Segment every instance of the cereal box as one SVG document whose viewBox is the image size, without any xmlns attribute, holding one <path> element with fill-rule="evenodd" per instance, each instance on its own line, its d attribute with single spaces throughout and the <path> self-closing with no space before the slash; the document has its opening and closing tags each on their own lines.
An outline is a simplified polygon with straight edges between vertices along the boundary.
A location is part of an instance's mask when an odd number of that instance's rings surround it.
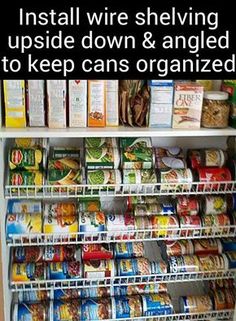
<svg viewBox="0 0 236 321">
<path fill-rule="evenodd" d="M 69 127 L 86 127 L 87 125 L 87 80 L 69 80 L 68 84 L 69 86 Z"/>
<path fill-rule="evenodd" d="M 25 93 L 25 84 L 24 80 L 4 80 L 3 83 L 4 96 L 5 112 L 5 125 L 6 127 L 21 128 L 26 127 Z"/>
<path fill-rule="evenodd" d="M 203 98 L 203 87 L 199 84 L 191 82 L 187 83 L 187 82 L 180 83 L 178 81 L 175 85 L 174 105 L 173 122 L 173 128 L 182 128 L 187 129 L 196 128 L 200 128 L 201 117 Z"/>
<path fill-rule="evenodd" d="M 48 117 L 48 127 L 51 128 L 66 128 L 66 81 L 64 80 L 47 80 L 47 103 L 48 111 L 47 109 Z"/>
<path fill-rule="evenodd" d="M 117 80 L 107 80 L 106 83 L 106 126 L 118 126 L 119 124 L 119 118 L 118 99 L 118 91 L 119 81 Z"/>
<path fill-rule="evenodd" d="M 88 126 L 91 127 L 105 127 L 106 125 L 106 81 L 104 80 L 88 80 Z"/>
<path fill-rule="evenodd" d="M 44 107 L 45 99 L 45 93 L 44 80 L 28 80 L 27 83 L 27 105 L 29 121 L 29 126 L 33 127 L 35 126 L 44 127 L 45 125 L 45 105 Z"/>
</svg>

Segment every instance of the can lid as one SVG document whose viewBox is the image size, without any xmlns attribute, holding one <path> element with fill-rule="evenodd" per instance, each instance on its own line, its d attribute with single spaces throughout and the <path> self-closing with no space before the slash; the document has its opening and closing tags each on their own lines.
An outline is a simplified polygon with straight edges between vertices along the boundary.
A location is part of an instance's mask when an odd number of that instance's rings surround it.
<svg viewBox="0 0 236 321">
<path fill-rule="evenodd" d="M 205 91 L 204 93 L 204 97 L 205 99 L 220 100 L 228 100 L 228 98 L 229 94 L 227 92 L 219 91 Z"/>
</svg>

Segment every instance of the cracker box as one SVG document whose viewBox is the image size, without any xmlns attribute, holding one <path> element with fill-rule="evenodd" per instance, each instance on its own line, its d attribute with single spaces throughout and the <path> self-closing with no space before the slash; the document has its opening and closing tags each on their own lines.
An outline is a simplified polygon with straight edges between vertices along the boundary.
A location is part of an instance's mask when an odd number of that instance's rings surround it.
<svg viewBox="0 0 236 321">
<path fill-rule="evenodd" d="M 203 86 L 197 83 L 189 82 L 177 82 L 175 85 L 174 103 L 173 122 L 173 126 L 171 127 L 178 129 L 178 128 L 185 129 L 195 129 L 200 128 L 201 120 L 201 116 L 203 100 Z"/>
<path fill-rule="evenodd" d="M 106 80 L 106 126 L 118 126 L 119 124 L 119 118 L 118 99 L 118 91 L 119 81 L 117 80 Z"/>
<path fill-rule="evenodd" d="M 45 87 L 44 80 L 28 80 L 27 83 L 27 105 L 29 121 L 29 126 L 34 127 L 36 126 L 43 127 L 45 126 Z"/>
<path fill-rule="evenodd" d="M 23 80 L 4 80 L 3 83 L 4 100 L 5 110 L 5 126 L 8 127 L 18 128 L 22 128 L 26 127 L 26 119 L 25 86 L 25 81 Z"/>
<path fill-rule="evenodd" d="M 106 81 L 104 80 L 88 80 L 88 126 L 91 127 L 105 127 L 106 125 Z"/>
<path fill-rule="evenodd" d="M 66 80 L 47 80 L 47 109 L 48 127 L 51 128 L 66 128 Z"/>
<path fill-rule="evenodd" d="M 69 80 L 68 84 L 69 88 L 69 127 L 86 127 L 87 125 L 87 80 Z"/>
</svg>

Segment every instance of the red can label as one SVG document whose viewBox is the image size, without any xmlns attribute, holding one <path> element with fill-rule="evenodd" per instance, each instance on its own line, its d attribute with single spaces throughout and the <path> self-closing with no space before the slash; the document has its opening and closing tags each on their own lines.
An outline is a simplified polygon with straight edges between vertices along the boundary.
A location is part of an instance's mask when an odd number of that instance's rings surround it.
<svg viewBox="0 0 236 321">
<path fill-rule="evenodd" d="M 212 184 L 201 184 L 200 184 L 198 188 L 200 190 L 206 189 L 204 190 L 217 189 L 219 186 L 219 184 L 213 184 L 215 182 L 222 182 L 231 181 L 232 177 L 231 178 L 231 174 L 228 168 L 200 168 L 199 170 L 198 168 L 199 181 L 203 183 L 207 182 Z M 228 188 L 230 186 L 229 184 Z"/>
<path fill-rule="evenodd" d="M 82 259 L 85 260 L 95 260 L 112 259 L 113 257 L 113 252 L 110 244 L 105 244 L 105 243 L 103 244 L 84 244 L 82 247 Z"/>
<path fill-rule="evenodd" d="M 199 212 L 199 203 L 198 199 L 194 196 L 189 196 L 191 197 L 185 196 L 179 196 L 177 199 L 177 214 L 180 216 L 193 215 L 197 215 Z"/>
<path fill-rule="evenodd" d="M 167 241 L 165 242 L 166 246 L 166 252 L 168 256 L 173 256 L 186 255 L 190 255 L 194 253 L 193 244 L 191 240 L 180 240 L 176 241 Z"/>
<path fill-rule="evenodd" d="M 199 228 L 201 228 L 201 219 L 199 216 L 195 215 L 191 216 L 184 216 L 180 217 L 180 221 L 181 235 L 184 236 L 191 235 L 196 236 L 200 234 L 200 232 Z"/>
<path fill-rule="evenodd" d="M 196 255 L 209 254 L 219 254 L 222 252 L 222 248 L 221 243 L 219 239 L 200 239 L 198 240 L 193 240 L 194 247 L 194 251 Z"/>
<path fill-rule="evenodd" d="M 49 246 L 45 247 L 44 252 L 44 260 L 48 262 L 57 262 L 70 261 L 74 261 L 75 259 L 76 250 L 76 246 L 72 245 L 61 246 L 59 245 L 57 246 Z"/>
<path fill-rule="evenodd" d="M 197 169 L 201 167 L 201 155 L 199 150 L 191 150 L 189 153 L 188 157 L 190 165 L 192 169 Z"/>
</svg>

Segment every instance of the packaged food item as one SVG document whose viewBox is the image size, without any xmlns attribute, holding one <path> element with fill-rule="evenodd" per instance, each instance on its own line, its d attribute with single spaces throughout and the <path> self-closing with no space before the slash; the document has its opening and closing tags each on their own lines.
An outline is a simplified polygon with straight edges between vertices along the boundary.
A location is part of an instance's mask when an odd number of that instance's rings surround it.
<svg viewBox="0 0 236 321">
<path fill-rule="evenodd" d="M 112 318 L 112 309 L 111 298 L 101 298 L 97 299 L 83 299 L 81 302 L 81 316 L 80 321 L 86 321 L 110 319 Z"/>
<path fill-rule="evenodd" d="M 101 205 L 100 198 L 93 197 L 89 198 L 90 197 L 86 198 L 80 197 L 78 200 L 78 202 L 77 207 L 79 212 L 99 212 L 101 209 Z"/>
<path fill-rule="evenodd" d="M 183 169 L 187 168 L 186 160 L 172 157 L 163 157 L 161 158 L 156 158 L 155 161 L 155 167 L 160 170 L 178 169 Z"/>
<path fill-rule="evenodd" d="M 68 101 L 69 115 L 69 127 L 86 127 L 87 125 L 87 80 L 69 80 L 68 83 L 68 93 L 69 97 Z"/>
<path fill-rule="evenodd" d="M 152 225 L 153 232 L 153 236 L 156 237 L 163 237 L 176 235 L 178 234 L 179 222 L 178 217 L 174 215 L 166 216 L 160 215 L 150 216 L 150 221 Z"/>
<path fill-rule="evenodd" d="M 222 244 L 220 239 L 195 239 L 191 242 L 193 242 L 194 249 L 194 253 L 197 255 L 201 255 L 216 254 L 221 254 L 222 252 Z"/>
<path fill-rule="evenodd" d="M 44 80 L 27 80 L 27 107 L 29 122 L 29 126 L 32 127 L 44 127 L 45 125 L 45 85 Z"/>
<path fill-rule="evenodd" d="M 230 158 L 229 160 L 228 158 L 227 164 L 226 162 L 227 167 L 229 170 L 230 171 L 232 180 L 235 180 L 236 178 L 236 159 Z"/>
<path fill-rule="evenodd" d="M 84 278 L 91 279 L 103 279 L 107 277 L 114 277 L 116 274 L 116 270 L 114 260 L 110 259 L 108 260 L 88 260 L 83 262 L 83 274 Z"/>
<path fill-rule="evenodd" d="M 3 80 L 4 105 L 5 107 L 5 125 L 7 128 L 12 127 L 16 128 L 17 127 L 23 128 L 26 127 L 26 108 L 25 85 L 25 81 L 23 80 Z"/>
<path fill-rule="evenodd" d="M 157 147 L 153 149 L 155 150 L 154 151 L 155 157 L 157 159 L 164 157 L 172 157 L 180 159 L 184 158 L 184 154 L 182 148 L 178 147 Z"/>
<path fill-rule="evenodd" d="M 51 128 L 66 128 L 66 98 L 67 94 L 66 85 L 66 80 L 48 80 L 46 81 L 47 93 L 47 115 L 48 127 Z"/>
<path fill-rule="evenodd" d="M 149 260 L 145 258 L 133 258 L 129 259 L 123 259 L 117 260 L 117 275 L 122 276 L 126 276 L 145 275 L 150 275 L 151 273 L 151 265 Z"/>
<path fill-rule="evenodd" d="M 146 205 L 147 204 L 157 204 L 159 203 L 159 199 L 158 196 L 144 196 L 138 195 L 140 196 L 128 196 L 127 199 L 127 205 L 129 210 L 133 209 L 135 205 L 140 204 Z"/>
<path fill-rule="evenodd" d="M 169 269 L 170 273 L 190 272 L 196 272 L 200 271 L 200 263 L 198 257 L 195 255 L 184 255 L 180 256 L 170 256 L 168 260 L 169 265 Z"/>
<path fill-rule="evenodd" d="M 134 238 L 135 222 L 133 213 L 129 213 L 127 212 L 123 214 L 108 214 L 107 219 L 107 228 L 108 236 L 115 239 L 130 239 Z"/>
<path fill-rule="evenodd" d="M 213 80 L 196 80 L 196 82 L 203 86 L 205 92 L 206 91 L 211 91 L 213 88 Z"/>
<path fill-rule="evenodd" d="M 176 205 L 177 213 L 180 216 L 185 216 L 198 215 L 199 213 L 200 206 L 198 198 L 195 196 L 189 196 L 181 195 L 177 197 Z"/>
<path fill-rule="evenodd" d="M 82 235 L 85 239 L 89 239 L 92 237 L 99 237 L 99 234 L 96 234 L 96 232 L 101 232 L 106 231 L 107 227 L 106 226 L 106 217 L 104 213 L 102 212 L 79 212 L 79 232 L 84 232 L 86 233 Z"/>
<path fill-rule="evenodd" d="M 101 137 L 86 137 L 85 140 L 85 144 L 84 142 L 85 148 L 98 148 L 107 147 L 114 148 L 118 148 L 118 145 L 117 138 Z"/>
<path fill-rule="evenodd" d="M 167 264 L 165 262 L 161 261 L 152 261 L 150 262 L 151 266 L 151 274 L 166 274 L 168 269 Z"/>
<path fill-rule="evenodd" d="M 50 153 L 51 159 L 58 159 L 69 158 L 78 161 L 80 160 L 80 149 L 76 147 L 66 147 L 54 146 L 50 148 Z"/>
<path fill-rule="evenodd" d="M 66 261 L 62 262 L 52 262 L 47 265 L 47 279 L 52 280 L 71 279 L 78 279 L 82 278 L 82 264 L 78 261 L 73 261 L 69 262 Z"/>
<path fill-rule="evenodd" d="M 85 160 L 86 168 L 89 169 L 118 169 L 120 162 L 120 156 L 119 151 L 117 148 L 107 147 L 98 148 L 100 147 L 94 147 L 92 148 L 86 148 L 85 151 Z"/>
<path fill-rule="evenodd" d="M 204 227 L 203 234 L 206 235 L 213 233 L 217 235 L 219 234 L 226 233 L 229 231 L 229 227 L 228 229 L 227 226 L 230 226 L 231 222 L 230 223 L 230 218 L 228 214 L 218 214 L 214 215 L 206 215 L 202 216 L 201 221 L 202 219 L 202 227 Z"/>
<path fill-rule="evenodd" d="M 213 214 L 211 215 L 219 214 L 223 214 L 227 213 L 227 200 L 225 196 L 223 195 L 204 195 L 202 198 L 202 213 L 204 213 L 204 215 L 208 215 Z"/>
<path fill-rule="evenodd" d="M 72 300 L 66 301 L 60 300 L 56 300 L 52 302 L 53 307 L 52 312 L 53 310 L 52 315 L 53 321 L 65 321 L 63 320 L 72 321 L 80 321 L 81 315 L 81 305 L 79 301 L 77 300 Z"/>
<path fill-rule="evenodd" d="M 39 262 L 35 263 L 12 263 L 11 280 L 13 282 L 26 282 L 35 281 L 46 280 L 46 264 L 43 262 Z"/>
<path fill-rule="evenodd" d="M 152 146 L 152 142 L 151 138 L 145 137 L 141 138 L 129 137 L 123 137 L 119 139 L 120 143 L 120 147 L 125 150 L 127 149 L 130 150 L 138 149 L 143 148 L 151 148 Z"/>
<path fill-rule="evenodd" d="M 59 288 L 61 289 L 56 289 L 51 291 L 50 297 L 54 300 L 54 303 L 57 299 L 58 300 L 68 301 L 72 299 L 76 299 L 81 298 L 81 294 L 82 290 L 78 289 L 63 289 Z M 79 302 L 78 299 L 77 302 Z"/>
<path fill-rule="evenodd" d="M 150 217 L 142 216 L 138 216 L 134 218 L 134 223 L 135 229 L 136 231 L 135 236 L 140 239 L 150 238 L 154 238 L 154 233 L 156 232 L 152 230 L 152 223 Z"/>
<path fill-rule="evenodd" d="M 140 170 L 131 169 L 129 170 L 123 170 L 123 184 L 127 184 L 127 186 L 123 186 L 123 190 L 126 192 L 153 192 L 155 188 L 155 184 L 157 184 L 157 179 L 156 175 L 155 170 L 152 169 L 148 170 L 144 170 L 146 169 Z M 142 185 L 142 184 L 148 184 L 143 186 Z"/>
<path fill-rule="evenodd" d="M 222 91 L 228 92 L 229 96 L 230 110 L 229 125 L 234 128 L 236 128 L 236 87 L 235 80 L 224 80 L 221 87 Z"/>
<path fill-rule="evenodd" d="M 23 291 L 19 292 L 17 297 L 19 303 L 29 302 L 34 303 L 42 301 L 46 301 L 50 299 L 50 292 L 45 290 L 33 290 L 29 291 Z"/>
<path fill-rule="evenodd" d="M 119 87 L 119 81 L 117 80 L 106 80 L 106 126 L 119 126 L 119 108 L 118 103 L 119 99 L 118 95 Z"/>
<path fill-rule="evenodd" d="M 128 285 L 120 285 L 118 286 L 114 285 L 114 296 L 122 296 L 140 294 L 152 294 L 165 293 L 167 292 L 167 288 L 166 284 L 158 283 L 153 283 L 152 284 L 148 284 Z"/>
<path fill-rule="evenodd" d="M 104 80 L 88 80 L 88 127 L 102 127 L 106 126 L 106 81 Z"/>
<path fill-rule="evenodd" d="M 155 162 L 154 156 L 152 148 L 145 147 L 137 148 L 131 148 L 127 147 L 126 149 L 121 149 L 121 165 L 123 169 L 134 169 L 138 170 L 143 169 L 149 169 L 153 168 L 153 165 Z"/>
<path fill-rule="evenodd" d="M 129 296 L 113 297 L 112 300 L 112 319 L 128 318 L 132 318 L 141 317 L 142 315 L 142 306 L 141 297 L 138 295 L 132 295 L 134 296 Z"/>
<path fill-rule="evenodd" d="M 121 174 L 119 170 L 105 170 L 99 169 L 97 170 L 87 170 L 87 184 L 89 185 L 93 185 L 93 190 L 99 189 L 100 190 L 113 190 L 118 191 L 120 190 L 121 178 Z M 103 186 L 98 186 L 100 185 L 105 185 Z M 113 185 L 114 186 L 109 186 L 109 185 Z M 87 188 L 90 189 L 90 187 Z"/>
<path fill-rule="evenodd" d="M 7 213 L 14 214 L 33 213 L 38 213 L 42 212 L 42 203 L 41 201 L 33 200 L 29 200 L 13 199 L 9 199 L 7 205 Z"/>
<path fill-rule="evenodd" d="M 184 190 L 190 190 L 192 186 L 193 178 L 192 171 L 189 169 L 170 169 L 172 170 L 164 171 L 159 171 L 158 176 L 158 180 L 161 184 L 160 189 L 162 190 L 160 191 L 171 190 L 179 190 L 177 189 Z M 172 183 L 170 184 L 167 183 Z"/>
<path fill-rule="evenodd" d="M 101 260 L 112 259 L 113 257 L 113 249 L 110 243 L 103 243 L 101 244 L 83 244 L 82 247 L 82 260 Z"/>
<path fill-rule="evenodd" d="M 181 230 L 181 235 L 183 236 L 187 236 L 191 235 L 196 236 L 200 235 L 200 229 L 202 225 L 200 216 L 196 215 L 191 215 L 193 216 L 181 216 L 179 219 L 180 226 Z"/>
<path fill-rule="evenodd" d="M 172 128 L 182 128 L 186 129 L 190 128 L 200 128 L 202 108 L 203 98 L 203 88 L 200 84 L 191 82 L 175 82 L 174 100 L 173 123 Z"/>
<path fill-rule="evenodd" d="M 15 138 L 14 142 L 14 146 L 24 148 L 42 148 L 47 149 L 48 145 L 48 138 Z"/>
<path fill-rule="evenodd" d="M 63 157 L 65 158 L 61 158 L 51 159 L 51 157 L 48 161 L 48 169 L 51 170 L 66 170 L 70 169 L 75 170 L 75 171 L 80 169 L 81 168 L 81 164 L 79 160 L 77 159 L 70 158 L 68 157 Z"/>
<path fill-rule="evenodd" d="M 226 299 L 226 295 L 227 295 L 228 295 L 229 290 L 228 289 L 227 294 L 226 293 L 224 290 L 224 289 L 213 290 L 211 293 L 212 294 L 212 298 L 214 305 L 214 309 L 217 310 L 224 310 L 228 308 Z M 233 305 L 232 309 L 234 307 Z"/>
<path fill-rule="evenodd" d="M 38 262 L 42 262 L 43 260 L 43 248 L 38 246 L 31 246 L 29 247 L 18 247 L 14 248 L 12 254 L 12 258 L 13 262 L 18 263 L 23 263 Z"/>
<path fill-rule="evenodd" d="M 214 308 L 212 299 L 210 295 L 198 295 L 196 296 L 188 296 L 180 297 L 180 301 L 179 299 L 180 305 L 180 309 L 181 313 L 198 313 L 212 311 Z"/>
<path fill-rule="evenodd" d="M 234 285 L 234 279 L 219 279 L 217 280 L 212 280 L 208 281 L 209 287 L 209 288 L 213 290 L 220 289 L 224 289 L 222 288 L 229 289 L 236 287 Z"/>
<path fill-rule="evenodd" d="M 159 293 L 161 294 L 156 294 L 142 295 L 143 313 L 144 316 L 149 316 L 164 315 L 168 315 L 173 313 L 173 306 L 169 294 L 165 293 Z"/>
<path fill-rule="evenodd" d="M 206 255 L 202 255 L 198 256 L 198 257 L 200 264 L 200 271 L 218 271 L 227 270 L 229 267 L 229 263 L 227 258 L 225 254 L 220 255 L 204 254 Z"/>
<path fill-rule="evenodd" d="M 81 298 L 85 299 L 88 298 L 101 298 L 110 297 L 112 293 L 111 288 L 107 287 L 96 286 L 98 287 L 87 288 L 83 288 L 81 291 Z"/>
<path fill-rule="evenodd" d="M 132 258 L 139 257 L 143 257 L 144 255 L 144 244 L 141 242 L 123 242 L 121 243 L 115 243 L 114 248 L 114 255 L 115 259 Z"/>
<path fill-rule="evenodd" d="M 77 212 L 76 203 L 72 201 L 68 201 L 70 202 L 44 202 L 44 216 L 48 216 L 50 215 L 55 217 L 60 216 L 73 216 L 77 215 Z"/>
<path fill-rule="evenodd" d="M 171 215 L 176 214 L 176 212 L 174 204 L 170 203 L 153 203 L 149 204 L 137 204 L 133 206 L 133 211 L 135 216 L 142 216 L 161 215 Z"/>
<path fill-rule="evenodd" d="M 42 186 L 44 183 L 44 173 L 41 171 L 22 171 L 17 170 L 13 171 L 9 171 L 8 178 L 9 185 L 13 186 L 12 187 L 12 192 L 16 192 L 18 191 L 17 187 L 24 186 L 32 186 L 32 189 L 26 187 L 26 188 L 22 190 L 25 191 L 30 192 L 35 190 L 40 191 Z"/>
<path fill-rule="evenodd" d="M 49 169 L 48 172 L 48 184 L 51 185 L 59 185 L 63 187 L 57 187 L 53 188 L 54 192 L 59 190 L 63 192 L 67 192 L 67 188 L 63 188 L 64 185 L 71 185 L 75 186 L 75 188 L 70 186 L 69 191 L 77 190 L 80 191 L 80 188 L 76 188 L 77 185 L 79 185 L 83 183 L 83 173 L 81 169 L 77 170 L 69 169 L 70 168 L 61 170 L 55 169 Z"/>
<path fill-rule="evenodd" d="M 224 128 L 228 126 L 230 107 L 228 101 L 227 101 L 229 96 L 227 92 L 219 91 L 208 91 L 204 92 L 204 97 L 202 111 L 202 116 L 201 123 L 202 127 L 213 128 Z"/>
<path fill-rule="evenodd" d="M 43 260 L 47 262 L 56 262 L 71 261 L 75 261 L 77 257 L 77 250 L 75 245 L 55 245 L 53 246 L 45 246 L 43 249 Z"/>
<path fill-rule="evenodd" d="M 194 250 L 193 241 L 189 240 L 180 240 L 176 241 L 165 241 L 166 248 L 166 252 L 167 256 L 177 256 L 186 255 L 190 255 L 194 254 Z"/>
<path fill-rule="evenodd" d="M 77 216 L 75 215 L 54 215 L 49 212 L 49 214 L 44 216 L 43 223 L 43 233 L 48 234 L 60 233 L 61 234 L 70 234 L 77 233 L 79 229 L 78 220 Z"/>
<path fill-rule="evenodd" d="M 236 251 L 236 238 L 232 238 L 233 237 L 229 238 L 221 238 L 222 250 L 224 252 L 232 251 Z"/>
<path fill-rule="evenodd" d="M 198 187 L 198 191 L 207 190 L 205 191 L 214 189 L 213 190 L 218 188 L 222 185 L 216 182 L 225 182 L 233 180 L 230 172 L 229 169 L 224 167 L 220 168 L 207 168 L 203 167 L 205 168 L 199 168 L 197 171 L 196 180 L 201 183 L 209 183 L 207 184 L 199 184 Z M 224 184 L 224 188 L 230 186 L 230 184 Z"/>
<path fill-rule="evenodd" d="M 192 149 L 188 150 L 187 157 L 188 162 L 189 166 L 193 169 L 197 169 L 203 167 L 222 167 L 224 166 L 226 162 L 228 157 L 226 152 L 221 149 L 211 148 L 207 149 L 197 149 L 199 150 Z"/>
<path fill-rule="evenodd" d="M 228 260 L 229 268 L 231 269 L 235 269 L 236 267 L 236 252 L 230 251 L 232 252 L 228 252 L 225 254 Z"/>
<path fill-rule="evenodd" d="M 39 302 L 41 303 L 27 303 L 15 304 L 13 308 L 13 313 L 12 318 L 13 316 L 13 321 L 19 321 L 32 320 L 32 321 L 36 320 L 45 321 L 49 320 L 50 315 L 49 312 L 49 307 L 48 303 L 44 302 Z"/>
</svg>

